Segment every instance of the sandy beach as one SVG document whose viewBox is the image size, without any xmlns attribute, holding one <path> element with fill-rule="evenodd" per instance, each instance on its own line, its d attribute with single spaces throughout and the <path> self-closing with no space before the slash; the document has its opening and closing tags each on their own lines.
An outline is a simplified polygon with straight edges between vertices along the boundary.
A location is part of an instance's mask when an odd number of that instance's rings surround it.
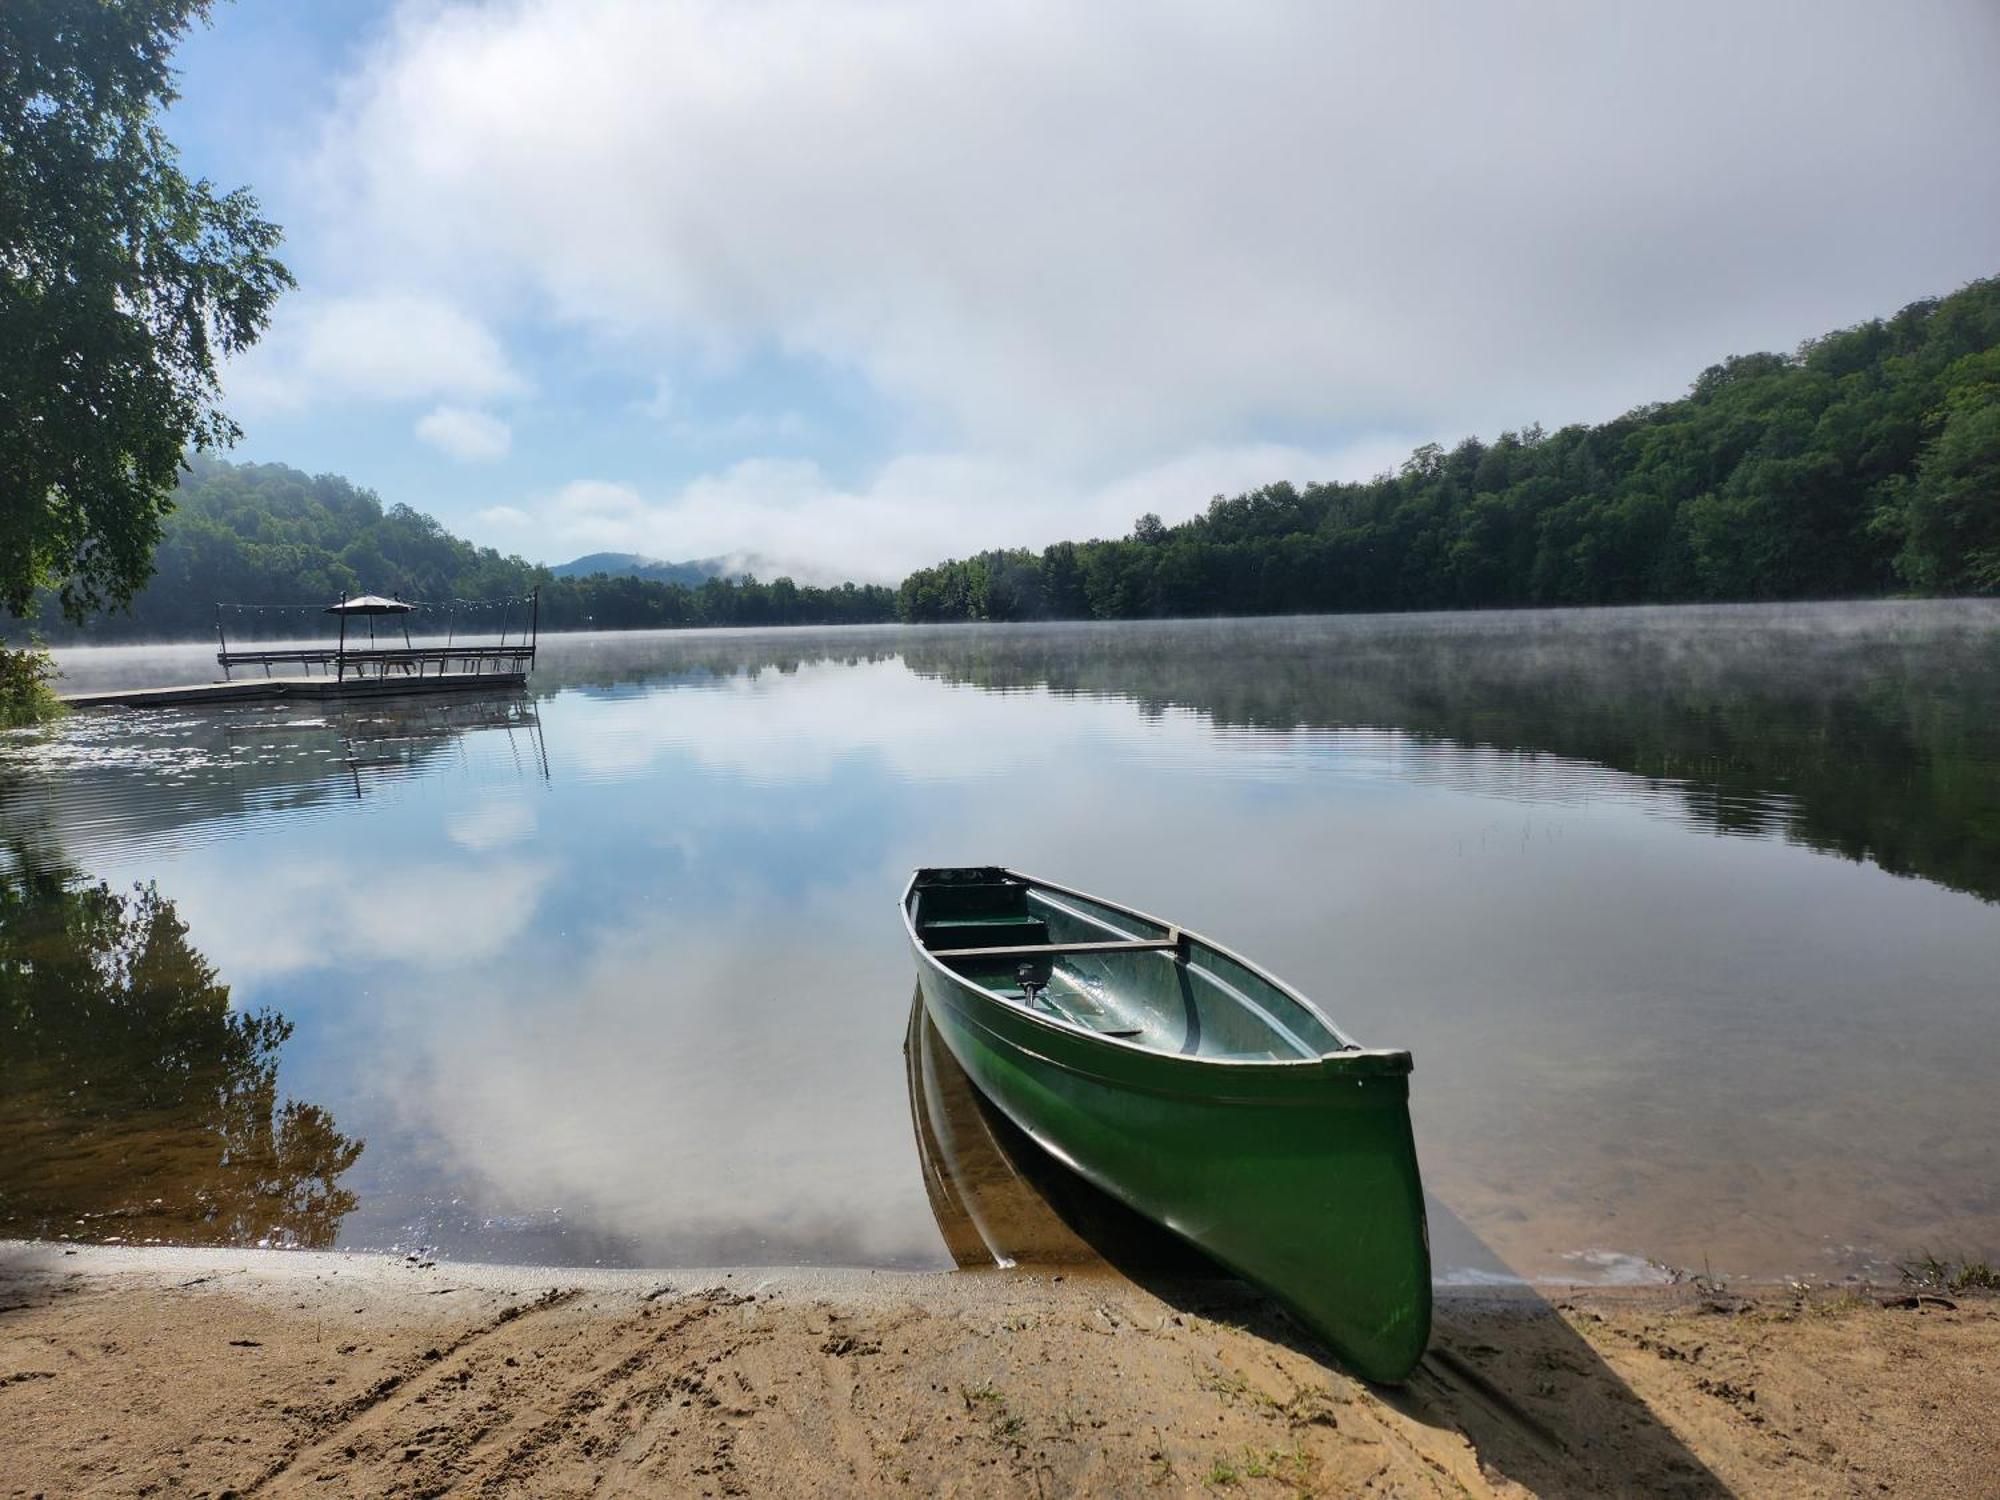
<svg viewBox="0 0 2000 1500">
<path fill-rule="evenodd" d="M 95 1247 L 0 1243 L 0 1494 L 13 1495 L 870 1494 L 1916 1495 L 1990 1496 L 2000 1465 L 2000 1301 L 1845 1288 L 1529 1290 L 1444 1298 L 1431 1354 L 1406 1388 L 1373 1388 L 1344 1374 L 1239 1286 L 1209 1281 L 1141 1287 L 1113 1273 L 641 1272 L 478 1266 L 342 1254 Z"/>
</svg>

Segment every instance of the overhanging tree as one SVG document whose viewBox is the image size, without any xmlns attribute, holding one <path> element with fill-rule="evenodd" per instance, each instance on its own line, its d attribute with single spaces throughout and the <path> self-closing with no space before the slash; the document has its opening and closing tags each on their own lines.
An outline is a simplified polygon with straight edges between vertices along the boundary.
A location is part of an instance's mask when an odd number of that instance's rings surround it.
<svg viewBox="0 0 2000 1500">
<path fill-rule="evenodd" d="M 6 0 L 0 7 L 0 604 L 17 617 L 31 612 L 38 589 L 53 589 L 69 619 L 125 604 L 146 580 L 185 451 L 233 443 L 239 431 L 220 408 L 216 361 L 259 337 L 276 298 L 293 280 L 273 254 L 281 235 L 245 189 L 220 194 L 207 180 L 189 180 L 158 120 L 176 95 L 170 54 L 193 23 L 206 20 L 210 0 Z"/>
</svg>

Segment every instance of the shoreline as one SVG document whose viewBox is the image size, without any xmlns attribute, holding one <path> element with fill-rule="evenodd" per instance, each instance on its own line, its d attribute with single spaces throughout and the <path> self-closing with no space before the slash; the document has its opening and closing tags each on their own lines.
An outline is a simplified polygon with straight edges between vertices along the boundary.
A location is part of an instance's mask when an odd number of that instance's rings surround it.
<svg viewBox="0 0 2000 1500">
<path fill-rule="evenodd" d="M 1325 1494 L 1876 1494 L 1976 1495 L 2000 1467 L 2000 1298 L 1849 1287 L 1440 1287 L 1432 1350 L 1407 1386 L 1374 1388 L 1346 1374 L 1260 1298 L 1233 1282 L 1163 1280 L 1143 1287 L 1108 1269 L 945 1272 L 763 1268 L 645 1271 L 425 1262 L 369 1253 L 86 1246 L 0 1241 L 0 1494 L 565 1494 L 604 1493 Z"/>
</svg>

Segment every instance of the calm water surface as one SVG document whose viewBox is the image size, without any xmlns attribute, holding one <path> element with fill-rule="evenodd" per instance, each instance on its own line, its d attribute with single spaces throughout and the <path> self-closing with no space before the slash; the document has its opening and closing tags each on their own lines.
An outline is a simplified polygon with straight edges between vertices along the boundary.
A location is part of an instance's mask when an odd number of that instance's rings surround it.
<svg viewBox="0 0 2000 1500">
<path fill-rule="evenodd" d="M 973 1241 L 938 1199 L 938 1141 L 979 1134 L 963 1100 L 904 1059 L 914 974 L 893 903 L 913 864 L 1005 862 L 1162 913 L 1257 957 L 1316 996 L 1362 1040 L 1414 1050 L 1413 1111 L 1447 1279 L 1645 1275 L 1645 1260 L 1744 1275 L 1865 1272 L 1913 1251 L 2000 1252 L 2000 609 L 1978 605 L 1882 605 L 1139 625 L 593 636 L 549 640 L 529 695 L 474 701 L 80 715 L 0 742 L 0 1233 L 434 1248 L 451 1256 L 578 1263 L 952 1265 Z M 206 680 L 208 648 L 69 652 L 74 687 Z M 1035 1245 L 1069 1244 L 1055 1221 L 1021 1231 Z"/>
</svg>

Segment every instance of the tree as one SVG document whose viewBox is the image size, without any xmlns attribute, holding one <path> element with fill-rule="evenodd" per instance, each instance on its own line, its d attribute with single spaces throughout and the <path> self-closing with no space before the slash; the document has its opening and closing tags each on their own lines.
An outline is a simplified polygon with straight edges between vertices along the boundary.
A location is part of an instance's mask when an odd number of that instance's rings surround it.
<svg viewBox="0 0 2000 1500">
<path fill-rule="evenodd" d="M 1904 584 L 1935 593 L 2000 592 L 2000 277 L 1807 343 L 1795 356 L 1767 353 L 1730 358 L 1703 371 L 1682 399 L 1646 405 L 1597 425 L 1504 432 L 1492 443 L 1424 444 L 1396 470 L 1364 483 L 1278 484 L 1211 501 L 1203 513 L 1171 527 L 1149 512 L 1124 539 L 1055 544 L 1037 556 L 992 554 L 1005 591 L 958 589 L 974 563 L 947 563 L 912 576 L 898 600 L 905 620 L 1035 617 L 1124 619 L 1171 615 L 1849 597 L 1886 593 Z"/>
<path fill-rule="evenodd" d="M 277 464 L 246 465 L 196 453 L 189 456 L 155 555 L 153 580 L 134 597 L 127 611 L 98 615 L 79 625 L 65 620 L 51 597 L 37 623 L 53 641 L 212 638 L 217 601 L 266 609 L 226 615 L 231 640 L 252 626 L 312 634 L 324 621 L 318 610 L 343 590 L 390 593 L 425 602 L 410 623 L 415 633 L 498 629 L 504 611 L 516 629 L 524 623 L 523 597 L 539 586 L 541 630 L 781 623 L 810 625 L 878 622 L 896 618 L 896 594 L 881 586 L 831 588 L 781 579 L 768 585 L 714 576 L 698 587 L 627 576 L 564 576 L 456 537 L 430 515 L 380 498 L 334 474 L 311 475 Z M 5 716 L 8 682 L 26 685 L 26 676 L 0 676 L 0 718 Z"/>
<path fill-rule="evenodd" d="M 277 1057 L 293 1026 L 273 1010 L 242 1010 L 190 937 L 173 903 L 149 884 L 125 893 L 89 883 L 29 843 L 0 849 L 0 1234 L 165 1237 L 200 1243 L 243 1244 L 272 1239 L 319 1249 L 331 1245 L 357 1198 L 339 1182 L 365 1149 L 318 1106 L 279 1095 Z"/>
<path fill-rule="evenodd" d="M 275 299 L 293 280 L 273 254 L 281 233 L 244 189 L 223 193 L 185 176 L 157 118 L 176 96 L 170 53 L 189 27 L 209 13 L 209 0 L 9 0 L 0 7 L 0 601 L 16 617 L 30 613 L 38 588 L 54 588 L 69 619 L 127 602 L 147 578 L 185 450 L 229 445 L 239 432 L 220 408 L 216 361 L 259 337 Z"/>
<path fill-rule="evenodd" d="M 1904 507 L 1905 547 L 1898 563 L 1907 579 L 1925 589 L 1958 592 L 2000 592 L 2000 349 L 1959 360 L 1946 375 L 1951 388 L 1937 435 L 1925 448 Z"/>
</svg>

